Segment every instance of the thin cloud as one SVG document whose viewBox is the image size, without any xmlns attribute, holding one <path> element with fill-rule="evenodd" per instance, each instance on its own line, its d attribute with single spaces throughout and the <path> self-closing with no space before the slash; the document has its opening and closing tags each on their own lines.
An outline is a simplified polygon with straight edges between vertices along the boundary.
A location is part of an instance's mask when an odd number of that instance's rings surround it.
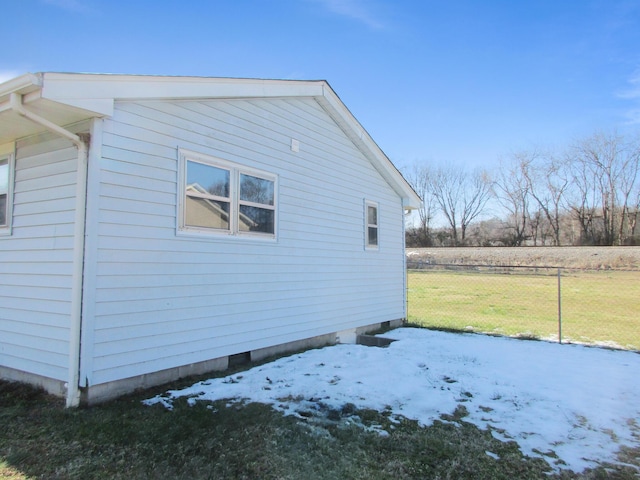
<svg viewBox="0 0 640 480">
<path fill-rule="evenodd" d="M 623 91 L 619 92 L 617 96 L 624 99 L 633 99 L 640 98 L 640 68 L 630 77 L 628 81 L 629 87 Z"/>
<path fill-rule="evenodd" d="M 374 15 L 370 8 L 371 3 L 367 3 L 362 0 L 312 0 L 321 5 L 326 9 L 333 13 L 350 18 L 364 24 L 373 29 L 378 30 L 385 28 L 385 24 Z"/>
<path fill-rule="evenodd" d="M 640 108 L 633 110 L 627 112 L 626 116 L 628 119 L 627 123 L 630 125 L 640 125 Z"/>
<path fill-rule="evenodd" d="M 629 100 L 634 103 L 633 107 L 624 114 L 629 119 L 627 123 L 633 125 L 640 124 L 640 68 L 628 79 L 628 87 L 625 89 L 617 93 L 617 97 L 622 99 Z"/>
</svg>

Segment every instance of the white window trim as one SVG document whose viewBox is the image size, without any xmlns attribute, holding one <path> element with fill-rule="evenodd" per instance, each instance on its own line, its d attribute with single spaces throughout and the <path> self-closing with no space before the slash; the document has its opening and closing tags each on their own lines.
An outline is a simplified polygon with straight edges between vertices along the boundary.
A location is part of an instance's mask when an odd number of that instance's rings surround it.
<svg viewBox="0 0 640 480">
<path fill-rule="evenodd" d="M 365 200 L 364 205 L 364 244 L 366 250 L 374 251 L 379 250 L 380 242 L 380 213 L 379 204 L 376 202 Z M 369 243 L 369 227 L 375 227 L 377 230 L 377 243 L 373 245 Z M 374 225 L 369 223 L 369 219 L 368 214 L 369 207 L 374 207 L 376 210 L 376 219 L 377 223 Z"/>
<path fill-rule="evenodd" d="M 249 167 L 205 154 L 184 149 L 179 149 L 178 176 L 178 187 L 179 197 L 177 203 L 177 233 L 182 235 L 189 234 L 201 236 L 249 238 L 267 240 L 277 240 L 278 224 L 278 176 L 272 173 Z M 229 194 L 230 210 L 229 229 L 218 229 L 186 225 L 185 205 L 186 189 L 186 171 L 187 161 L 194 161 L 230 171 L 230 190 Z M 252 206 L 274 210 L 274 233 L 248 232 L 240 230 L 238 224 L 240 205 Z M 249 175 L 274 182 L 274 205 L 267 205 L 240 200 L 240 178 L 241 174 Z"/>
<path fill-rule="evenodd" d="M 0 236 L 9 236 L 12 232 L 13 208 L 13 196 L 15 177 L 15 154 L 6 154 L 4 155 L 0 155 L 0 160 L 6 160 L 8 167 L 8 186 L 6 194 L 7 195 L 6 206 L 6 225 L 0 225 Z"/>
</svg>

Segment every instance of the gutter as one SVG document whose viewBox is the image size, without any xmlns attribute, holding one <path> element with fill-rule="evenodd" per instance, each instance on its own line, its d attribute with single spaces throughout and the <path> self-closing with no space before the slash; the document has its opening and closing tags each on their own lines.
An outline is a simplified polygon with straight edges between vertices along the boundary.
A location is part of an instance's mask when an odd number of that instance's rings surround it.
<svg viewBox="0 0 640 480">
<path fill-rule="evenodd" d="M 82 305 L 85 235 L 87 178 L 88 162 L 88 136 L 77 135 L 30 111 L 25 108 L 22 101 L 22 95 L 12 92 L 10 96 L 9 108 L 16 113 L 25 118 L 68 140 L 75 145 L 78 151 L 77 179 L 76 184 L 76 203 L 74 225 L 74 252 L 72 282 L 72 292 L 69 349 L 69 363 L 66 402 L 66 407 L 77 407 L 80 402 L 79 375 L 80 365 L 80 350 L 82 319 Z"/>
<path fill-rule="evenodd" d="M 14 93 L 19 92 L 22 94 L 37 90 L 42 87 L 42 74 L 34 74 L 28 73 L 12 79 L 6 82 L 2 83 L 0 90 L 0 97 Z"/>
</svg>

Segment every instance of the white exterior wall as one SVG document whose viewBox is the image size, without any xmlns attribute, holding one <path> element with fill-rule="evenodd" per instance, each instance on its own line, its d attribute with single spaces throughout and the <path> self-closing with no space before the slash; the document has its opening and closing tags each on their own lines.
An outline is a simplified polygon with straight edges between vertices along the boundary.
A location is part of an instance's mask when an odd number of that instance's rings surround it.
<svg viewBox="0 0 640 480">
<path fill-rule="evenodd" d="M 117 103 L 113 117 L 102 122 L 102 148 L 98 162 L 90 162 L 87 251 L 81 380 L 93 385 L 360 326 L 404 317 L 403 218 L 401 200 L 313 98 L 174 102 Z M 272 173 L 278 176 L 277 240 L 209 235 L 176 235 L 178 147 Z M 364 200 L 379 203 L 379 251 L 364 251 Z M 291 152 L 291 138 L 300 141 L 300 152 Z"/>
<path fill-rule="evenodd" d="M 12 235 L 0 237 L 0 367 L 6 367 L 66 382 L 69 362 L 69 333 L 72 275 L 75 196 L 76 186 L 77 151 L 69 142 L 50 135 L 42 135 L 17 142 Z"/>
</svg>

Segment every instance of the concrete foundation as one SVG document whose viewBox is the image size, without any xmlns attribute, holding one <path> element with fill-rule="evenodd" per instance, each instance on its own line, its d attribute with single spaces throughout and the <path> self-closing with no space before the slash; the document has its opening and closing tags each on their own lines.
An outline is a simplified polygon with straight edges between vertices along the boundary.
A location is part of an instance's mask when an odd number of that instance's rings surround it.
<svg viewBox="0 0 640 480">
<path fill-rule="evenodd" d="M 168 383 L 184 377 L 205 374 L 209 372 L 226 370 L 230 364 L 230 358 L 234 364 L 246 363 L 237 361 L 241 358 L 251 362 L 258 362 L 276 356 L 292 352 L 321 347 L 338 343 L 362 343 L 362 338 L 367 337 L 367 333 L 379 330 L 400 327 L 405 323 L 403 319 L 393 321 L 378 323 L 352 329 L 281 344 L 248 352 L 241 352 L 235 355 L 227 356 L 196 363 L 96 385 L 81 389 L 81 405 L 92 405 L 107 401 L 137 390 L 144 389 Z M 66 396 L 66 383 L 61 381 L 0 366 L 0 378 L 7 380 L 31 384 L 42 388 L 49 393 L 61 397 Z"/>
<path fill-rule="evenodd" d="M 258 362 L 268 358 L 292 352 L 332 345 L 336 343 L 336 333 L 331 333 L 297 341 L 287 343 L 261 349 L 251 351 L 250 355 L 252 362 Z"/>
<path fill-rule="evenodd" d="M 4 380 L 29 384 L 42 389 L 48 393 L 60 397 L 66 397 L 66 382 L 61 381 L 14 369 L 0 366 L 0 378 Z"/>
<path fill-rule="evenodd" d="M 134 391 L 144 389 L 174 381 L 181 378 L 196 375 L 201 375 L 209 372 L 227 370 L 229 363 L 229 357 L 227 356 L 196 363 L 159 371 L 138 376 L 91 386 L 91 387 L 81 389 L 81 405 L 91 405 L 104 402 Z"/>
</svg>

